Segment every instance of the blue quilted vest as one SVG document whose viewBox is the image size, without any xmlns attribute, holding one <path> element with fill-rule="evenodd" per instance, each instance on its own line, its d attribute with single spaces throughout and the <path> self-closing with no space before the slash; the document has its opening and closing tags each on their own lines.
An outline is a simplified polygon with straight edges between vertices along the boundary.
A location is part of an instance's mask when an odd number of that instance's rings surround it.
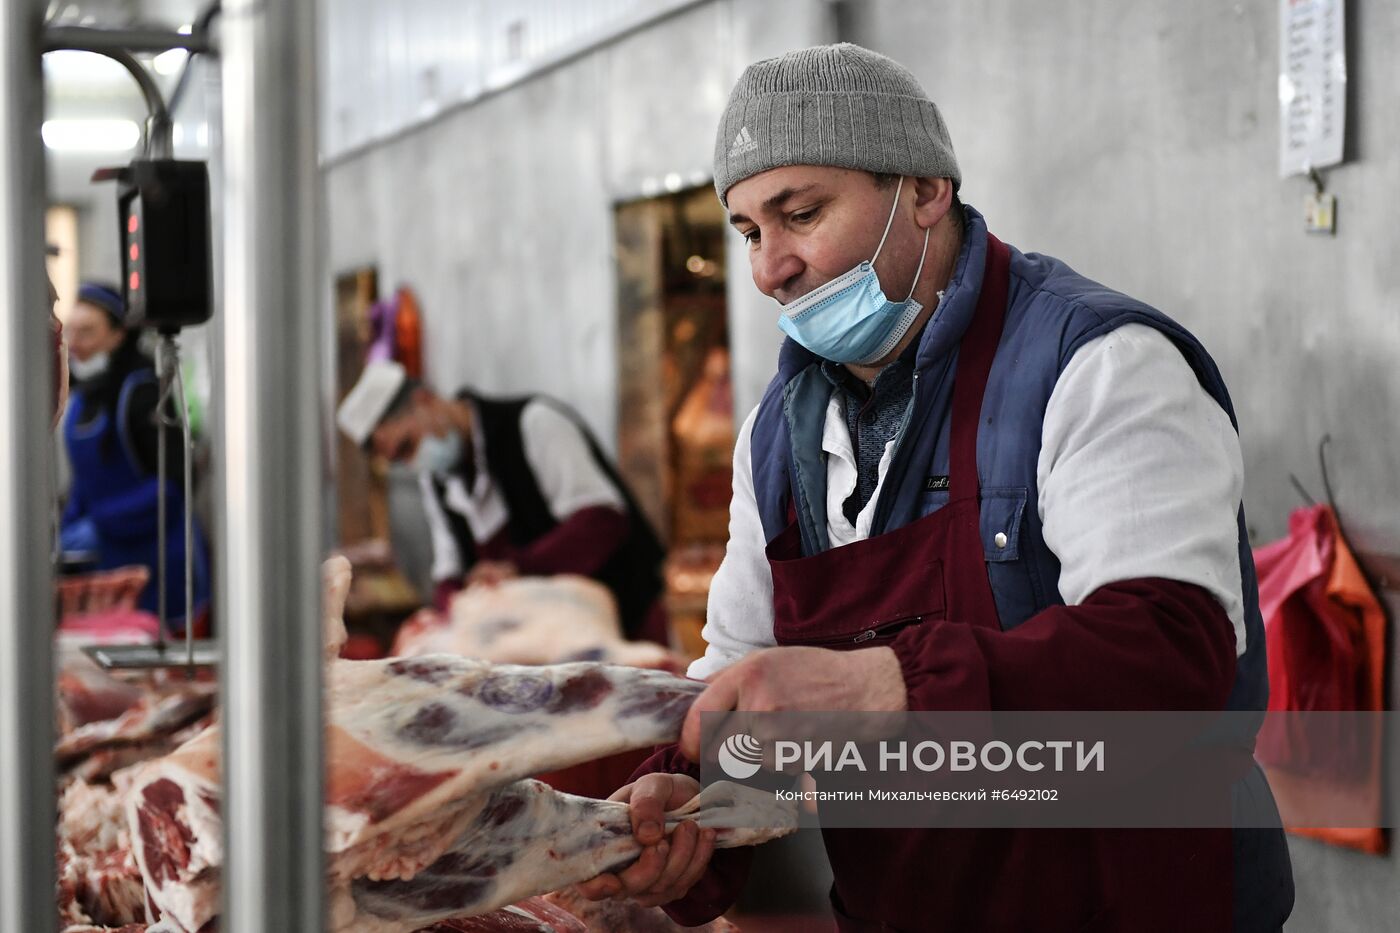
<svg viewBox="0 0 1400 933">
<path fill-rule="evenodd" d="M 1043 539 L 1037 504 L 1037 467 L 1045 409 L 1061 372 L 1076 351 L 1087 342 L 1124 324 L 1141 323 L 1155 328 L 1174 341 L 1204 387 L 1235 422 L 1234 411 L 1221 375 L 1205 349 L 1188 331 L 1157 310 L 1085 278 L 1055 259 L 1012 249 L 1007 319 L 985 392 L 978 443 L 982 538 L 988 575 L 1003 629 L 1012 629 L 1044 609 L 1063 602 L 1058 589 L 1059 563 Z M 987 228 L 981 214 L 968 207 L 963 249 L 939 311 L 926 328 L 917 353 L 913 400 L 904 431 L 879 494 L 871 535 L 892 530 L 941 508 L 950 493 L 929 478 L 948 475 L 952 389 L 959 342 L 977 305 L 986 258 Z M 752 466 L 758 509 L 769 542 L 788 525 L 790 498 L 798 519 L 805 555 L 826 550 L 826 465 L 820 442 L 832 385 L 820 372 L 818 358 L 790 339 L 781 346 L 778 373 L 765 392 L 753 427 Z M 1257 580 L 1242 509 L 1238 518 L 1247 651 L 1239 659 L 1228 710 L 1261 711 L 1266 707 L 1268 686 Z M 993 542 L 998 533 L 1007 535 L 1003 547 Z"/>
</svg>

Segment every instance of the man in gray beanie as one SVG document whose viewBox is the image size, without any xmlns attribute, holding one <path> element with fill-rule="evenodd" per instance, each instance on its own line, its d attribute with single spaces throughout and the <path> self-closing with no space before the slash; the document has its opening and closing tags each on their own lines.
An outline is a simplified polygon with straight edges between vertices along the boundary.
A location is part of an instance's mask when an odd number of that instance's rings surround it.
<svg viewBox="0 0 1400 933">
<path fill-rule="evenodd" d="M 729 711 L 1264 710 L 1267 699 L 1263 625 L 1241 502 L 1243 465 L 1229 396 L 1214 362 L 1192 334 L 1157 310 L 1078 275 L 1061 261 L 1005 246 L 958 196 L 962 177 L 944 119 L 909 70 L 865 48 L 844 44 L 798 51 L 752 65 L 741 75 L 720 121 L 715 148 L 715 188 L 747 245 L 755 284 L 780 304 L 778 326 L 787 334 L 774 381 L 737 436 L 729 543 L 709 593 L 705 654 L 688 672 L 710 684 L 691 709 L 679 745 L 659 751 L 616 796 L 630 802 L 640 861 L 581 886 L 586 897 L 629 896 L 694 926 L 732 905 L 747 875 L 748 850 L 714 851 L 714 834 L 686 821 L 666 836 L 662 816 L 699 792 L 700 713 Z M 841 931 L 1280 930 L 1292 907 L 1292 875 L 1281 829 L 1149 829 L 827 830 L 833 906 Z M 1254 765 L 1232 791 L 1275 814 L 1263 773 Z M 1209 746 L 1211 756 L 1250 763 L 1252 733 Z"/>
</svg>

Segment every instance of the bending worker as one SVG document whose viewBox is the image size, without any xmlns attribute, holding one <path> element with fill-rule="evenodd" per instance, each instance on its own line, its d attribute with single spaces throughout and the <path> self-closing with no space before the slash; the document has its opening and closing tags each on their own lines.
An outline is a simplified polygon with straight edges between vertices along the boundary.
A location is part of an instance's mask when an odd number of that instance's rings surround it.
<svg viewBox="0 0 1400 933">
<path fill-rule="evenodd" d="M 519 574 L 540 575 L 572 573 L 590 576 L 609 587 L 616 598 L 625 635 L 667 643 L 666 618 L 661 600 L 663 548 L 616 471 L 577 416 L 559 403 L 539 395 L 513 399 L 489 399 L 465 390 L 447 399 L 409 378 L 398 362 L 372 361 L 338 410 L 338 424 L 349 438 L 389 461 L 412 464 L 418 472 L 432 541 L 435 603 L 444 609 L 449 595 L 467 583 L 499 581 Z"/>
<path fill-rule="evenodd" d="M 115 289 L 98 283 L 82 284 L 66 328 L 72 386 L 63 431 L 66 450 L 72 467 L 72 481 L 61 525 L 64 550 L 96 549 L 99 570 L 141 564 L 152 574 L 138 601 L 139 608 L 154 613 L 158 611 L 159 521 L 157 382 L 153 360 L 140 349 L 137 332 L 124 328 L 125 303 Z M 208 605 L 210 590 L 208 543 L 196 518 L 190 549 L 184 541 L 183 436 L 178 428 L 167 428 L 166 537 L 166 607 L 172 630 L 183 631 L 186 622 L 184 562 L 188 551 L 193 561 L 195 617 Z"/>
<path fill-rule="evenodd" d="M 632 803 L 634 833 L 647 850 L 635 865 L 584 884 L 587 897 L 629 896 L 664 908 L 681 923 L 699 924 L 728 908 L 744 882 L 747 850 L 713 853 L 713 837 L 685 822 L 662 842 L 660 814 L 695 795 L 700 712 L 728 710 L 1263 710 L 1267 694 L 1263 632 L 1242 509 L 1242 457 L 1227 389 L 1209 355 L 1191 334 L 1157 310 L 1080 276 L 1059 260 L 1005 246 L 958 193 L 962 175 L 941 113 L 906 68 L 874 52 L 846 44 L 799 51 L 748 66 L 734 88 L 717 131 L 715 189 L 748 248 L 754 283 L 781 305 L 779 327 L 787 334 L 772 383 L 737 435 L 729 542 L 707 606 L 706 653 L 688 672 L 709 682 L 687 718 L 680 746 L 661 750 L 617 796 Z M 1220 829 L 926 829 L 832 830 L 824 836 L 835 880 L 830 898 L 842 931 L 1279 931 L 1292 906 L 1292 878 L 1282 831 Z M 1256 799 L 1270 800 L 1257 766 L 1247 780 Z"/>
</svg>

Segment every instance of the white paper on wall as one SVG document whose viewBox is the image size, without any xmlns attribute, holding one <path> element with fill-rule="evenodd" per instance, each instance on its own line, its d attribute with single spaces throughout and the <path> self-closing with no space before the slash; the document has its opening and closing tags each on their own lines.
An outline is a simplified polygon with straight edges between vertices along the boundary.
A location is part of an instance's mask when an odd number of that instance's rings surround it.
<svg viewBox="0 0 1400 933">
<path fill-rule="evenodd" d="M 1311 170 L 1341 163 L 1346 112 L 1345 0 L 1280 0 L 1280 59 L 1279 82 L 1280 126 L 1280 177 L 1307 173 Z"/>
</svg>

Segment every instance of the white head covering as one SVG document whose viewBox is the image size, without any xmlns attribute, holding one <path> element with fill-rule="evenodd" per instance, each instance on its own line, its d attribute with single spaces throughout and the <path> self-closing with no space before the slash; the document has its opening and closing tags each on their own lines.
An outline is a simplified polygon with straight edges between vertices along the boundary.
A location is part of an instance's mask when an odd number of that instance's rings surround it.
<svg viewBox="0 0 1400 933">
<path fill-rule="evenodd" d="M 405 367 L 393 361 L 374 361 L 367 364 L 359 380 L 340 405 L 337 414 L 337 423 L 341 430 L 358 445 L 363 445 L 387 413 L 407 379 Z"/>
</svg>

